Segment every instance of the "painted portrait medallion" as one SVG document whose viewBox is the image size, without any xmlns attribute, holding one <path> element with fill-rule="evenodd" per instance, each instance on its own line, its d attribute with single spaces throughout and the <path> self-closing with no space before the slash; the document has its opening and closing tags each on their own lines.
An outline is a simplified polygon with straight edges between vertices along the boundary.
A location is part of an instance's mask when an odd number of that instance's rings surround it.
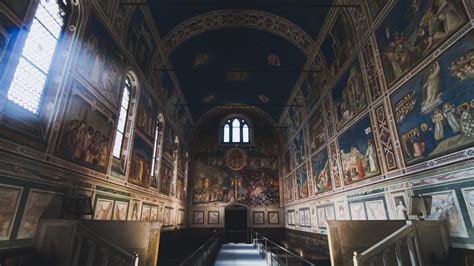
<svg viewBox="0 0 474 266">
<path fill-rule="evenodd" d="M 227 159 L 226 157 L 228 167 L 233 170 L 238 170 L 242 169 L 245 165 L 246 161 L 246 156 L 243 150 L 242 150 L 238 148 L 235 148 L 228 151 L 227 155 Z"/>
</svg>

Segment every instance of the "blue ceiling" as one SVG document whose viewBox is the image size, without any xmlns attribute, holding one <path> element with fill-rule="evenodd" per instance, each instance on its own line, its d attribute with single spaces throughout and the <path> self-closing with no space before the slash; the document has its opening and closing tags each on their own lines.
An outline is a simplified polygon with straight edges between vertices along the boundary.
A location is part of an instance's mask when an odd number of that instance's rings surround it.
<svg viewBox="0 0 474 266">
<path fill-rule="evenodd" d="M 194 0 L 148 0 L 149 7 L 157 25 L 161 37 L 164 38 L 167 33 L 180 23 L 192 17 L 213 11 L 228 9 L 239 9 L 263 11 L 287 19 L 300 27 L 310 35 L 314 40 L 321 28 L 328 12 L 330 8 L 326 7 L 334 1 L 330 0 L 234 0 L 202 0 L 198 1 Z"/>
<path fill-rule="evenodd" d="M 306 57 L 299 49 L 281 37 L 261 30 L 236 28 L 210 31 L 197 36 L 184 43 L 175 50 L 170 57 L 171 63 L 176 70 L 175 72 L 193 116 L 197 118 L 216 104 L 250 104 L 257 105 L 275 119 L 279 117 L 287 100 L 299 76 L 300 72 L 277 72 L 281 69 L 301 70 L 306 61 Z M 269 64 L 267 57 L 272 54 L 278 55 L 280 66 Z M 202 61 L 195 61 L 198 54 L 207 54 L 207 60 Z M 228 72 L 235 69 L 239 71 Z"/>
<path fill-rule="evenodd" d="M 306 60 L 306 56 L 302 51 L 289 41 L 275 34 L 261 30 L 248 28 L 226 28 L 206 31 L 185 41 L 176 48 L 169 56 L 170 61 L 177 77 L 189 108 L 196 121 L 205 112 L 220 104 L 245 104 L 256 105 L 274 118 L 278 120 L 299 77 Z M 325 5 L 331 4 L 333 0 L 319 0 L 315 1 L 297 0 L 256 0 L 222 1 L 218 2 L 181 0 L 149 0 L 149 7 L 162 39 L 180 23 L 193 17 L 212 11 L 235 9 L 263 11 L 283 18 L 297 25 L 313 39 L 317 36 L 329 11 L 329 7 L 314 6 L 314 4 Z M 229 73 L 233 68 L 238 71 Z"/>
</svg>

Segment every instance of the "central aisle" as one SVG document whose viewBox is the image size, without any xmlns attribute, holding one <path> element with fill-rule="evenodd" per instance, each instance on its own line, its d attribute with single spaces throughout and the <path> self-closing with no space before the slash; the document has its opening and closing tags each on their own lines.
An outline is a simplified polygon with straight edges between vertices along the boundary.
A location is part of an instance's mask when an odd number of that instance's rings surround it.
<svg viewBox="0 0 474 266">
<path fill-rule="evenodd" d="M 215 266 L 238 265 L 243 265 L 262 266 L 266 265 L 265 261 L 260 255 L 257 250 L 253 246 L 252 244 L 223 244 L 216 259 Z"/>
</svg>

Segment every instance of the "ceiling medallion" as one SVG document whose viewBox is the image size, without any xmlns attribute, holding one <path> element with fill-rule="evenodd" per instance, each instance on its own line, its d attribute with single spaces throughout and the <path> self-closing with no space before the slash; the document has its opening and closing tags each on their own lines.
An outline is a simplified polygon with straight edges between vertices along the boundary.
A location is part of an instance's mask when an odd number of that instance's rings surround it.
<svg viewBox="0 0 474 266">
<path fill-rule="evenodd" d="M 238 68 L 233 68 L 233 69 L 227 72 L 226 73 L 227 79 L 231 81 L 244 81 L 248 79 L 249 75 L 249 73 Z"/>
<path fill-rule="evenodd" d="M 230 150 L 229 150 L 226 157 L 227 165 L 230 169 L 235 170 L 235 171 L 240 170 L 245 166 L 246 162 L 246 157 L 245 153 L 242 149 L 238 148 L 234 148 Z"/>
<path fill-rule="evenodd" d="M 275 54 L 269 54 L 267 57 L 267 61 L 270 66 L 274 66 L 279 67 L 280 65 L 280 58 Z"/>
</svg>

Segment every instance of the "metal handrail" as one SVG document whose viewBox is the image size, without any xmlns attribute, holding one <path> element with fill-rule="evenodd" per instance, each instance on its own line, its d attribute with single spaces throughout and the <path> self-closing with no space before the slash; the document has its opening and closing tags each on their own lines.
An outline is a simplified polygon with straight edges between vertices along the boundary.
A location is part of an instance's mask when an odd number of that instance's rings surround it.
<svg viewBox="0 0 474 266">
<path fill-rule="evenodd" d="M 312 266 L 316 265 L 315 264 L 307 260 L 303 257 L 299 255 L 294 253 L 286 248 L 276 243 L 262 235 L 253 230 L 250 230 L 250 233 L 255 233 L 257 240 L 259 240 L 258 237 L 259 236 L 266 241 L 269 242 L 280 249 L 290 254 L 300 260 Z"/>
<path fill-rule="evenodd" d="M 139 259 L 138 258 L 138 253 L 134 252 L 130 252 L 116 245 L 105 238 L 100 236 L 95 233 L 90 229 L 82 225 L 80 229 L 79 233 L 85 234 L 89 237 L 103 245 L 107 246 L 117 253 L 120 253 L 120 255 L 129 260 L 134 262 Z"/>
<path fill-rule="evenodd" d="M 202 245 L 195 251 L 190 255 L 182 262 L 181 261 L 180 265 L 185 265 L 198 254 L 203 250 L 212 244 L 212 242 L 216 240 L 219 237 L 222 232 L 216 232 L 213 236 Z"/>
</svg>

